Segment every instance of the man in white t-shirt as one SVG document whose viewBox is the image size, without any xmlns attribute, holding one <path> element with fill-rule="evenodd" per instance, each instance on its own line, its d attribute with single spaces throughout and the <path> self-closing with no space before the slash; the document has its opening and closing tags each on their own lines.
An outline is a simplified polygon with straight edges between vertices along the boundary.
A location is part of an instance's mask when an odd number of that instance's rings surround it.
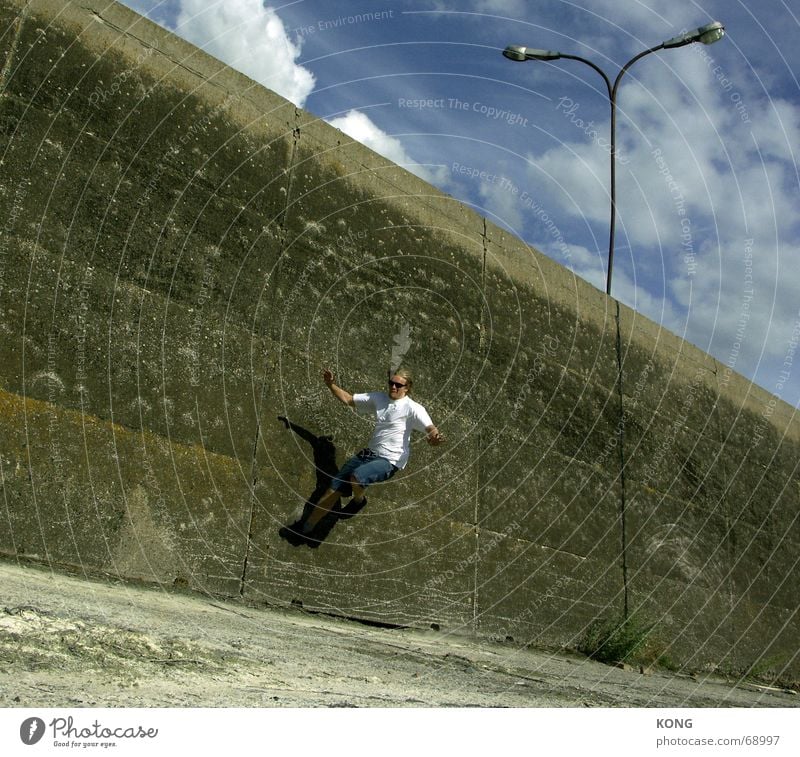
<svg viewBox="0 0 800 757">
<path fill-rule="evenodd" d="M 359 510 L 367 502 L 363 492 L 370 484 L 387 480 L 406 465 L 409 457 L 412 430 L 425 432 L 427 442 L 434 446 L 443 442 L 444 438 L 433 423 L 425 408 L 408 396 L 412 386 L 412 377 L 408 370 L 400 369 L 388 379 L 388 392 L 374 392 L 351 394 L 336 384 L 330 370 L 323 371 L 323 380 L 335 397 L 361 414 L 371 416 L 375 421 L 375 427 L 368 446 L 349 459 L 331 481 L 330 487 L 317 504 L 301 527 L 302 534 L 309 535 L 318 523 L 338 502 L 341 497 L 352 495 L 352 505 Z"/>
</svg>

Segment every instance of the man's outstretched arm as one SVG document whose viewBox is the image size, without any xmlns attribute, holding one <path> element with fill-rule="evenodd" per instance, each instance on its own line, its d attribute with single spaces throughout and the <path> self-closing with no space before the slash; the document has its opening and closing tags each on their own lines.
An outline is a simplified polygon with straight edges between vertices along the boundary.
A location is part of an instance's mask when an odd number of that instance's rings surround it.
<svg viewBox="0 0 800 757">
<path fill-rule="evenodd" d="M 354 406 L 353 396 L 348 392 L 337 385 L 334 381 L 333 373 L 326 368 L 323 372 L 323 380 L 328 387 L 337 399 L 343 403 L 350 406 Z"/>
</svg>

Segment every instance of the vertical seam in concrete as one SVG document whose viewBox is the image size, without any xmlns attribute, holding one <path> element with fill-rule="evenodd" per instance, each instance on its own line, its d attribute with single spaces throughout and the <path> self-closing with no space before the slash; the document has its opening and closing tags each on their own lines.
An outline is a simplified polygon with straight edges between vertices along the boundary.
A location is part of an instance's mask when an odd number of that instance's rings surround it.
<svg viewBox="0 0 800 757">
<path fill-rule="evenodd" d="M 719 407 L 721 401 L 720 386 L 720 377 L 715 360 L 713 370 L 715 381 L 715 395 L 714 412 L 716 419 L 717 438 L 720 451 L 718 457 L 723 470 L 724 480 L 730 482 L 728 457 L 724 453 L 725 436 L 720 418 Z M 732 522 L 729 508 L 723 504 L 729 490 L 727 486 L 722 496 L 724 526 L 726 537 L 725 555 L 729 565 L 736 565 L 736 556 L 731 537 L 732 533 Z M 733 613 L 736 603 L 736 599 L 733 589 L 732 571 L 729 571 L 726 577 L 727 587 L 728 613 Z"/>
<path fill-rule="evenodd" d="M 626 502 L 625 457 L 624 447 L 625 435 L 625 416 L 623 382 L 623 369 L 621 335 L 621 323 L 620 302 L 615 300 L 616 316 L 616 348 L 618 369 L 617 382 L 619 417 L 617 425 L 618 434 L 619 462 L 620 500 L 619 506 L 620 510 L 621 563 L 623 590 L 623 615 L 626 620 L 629 612 L 628 591 Z"/>
<path fill-rule="evenodd" d="M 478 603 L 478 591 L 480 548 L 480 529 L 478 524 L 480 512 L 481 480 L 480 470 L 484 439 L 482 425 L 478 430 L 478 462 L 476 469 L 473 522 L 473 534 L 474 542 L 472 618 L 473 633 L 477 633 L 479 612 Z M 482 218 L 483 227 L 481 235 L 482 245 L 482 259 L 481 286 L 482 296 L 486 296 L 486 270 L 488 250 L 487 245 L 487 223 L 485 218 Z M 480 322 L 479 345 L 479 352 L 482 356 L 485 340 L 485 331 L 484 312 L 482 308 Z"/>
<path fill-rule="evenodd" d="M 15 59 L 25 20 L 29 10 L 29 5 L 27 2 L 13 23 L 14 29 L 12 41 L 8 51 L 6 59 L 0 72 L 0 96 L 4 95 L 12 66 Z"/>
<path fill-rule="evenodd" d="M 240 596 L 244 596 L 251 547 L 253 539 L 253 529 L 254 517 L 257 500 L 256 489 L 258 482 L 258 451 L 261 434 L 261 416 L 266 394 L 268 366 L 269 357 L 265 356 L 263 362 L 263 371 L 258 401 L 256 408 L 256 422 L 252 452 L 250 477 L 251 485 L 250 510 L 247 537 L 240 581 Z M 280 271 L 280 265 L 286 251 L 286 228 L 291 198 L 295 162 L 300 132 L 300 128 L 297 123 L 301 113 L 295 108 L 294 115 L 295 125 L 292 131 L 293 138 L 291 151 L 288 162 L 285 205 L 278 219 L 280 249 L 276 266 L 276 271 Z M 262 337 L 267 328 L 262 328 Z M 265 321 L 269 323 L 269 312 Z"/>
<path fill-rule="evenodd" d="M 256 463 L 260 438 L 261 420 L 260 421 L 261 410 L 263 403 L 265 379 L 262 379 L 262 386 L 256 413 L 256 423 L 255 427 L 253 451 L 252 450 L 250 508 L 244 558 L 243 560 L 239 594 L 243 598 L 245 591 L 245 586 L 246 582 L 253 531 L 254 514 L 256 502 L 257 468 Z"/>
</svg>

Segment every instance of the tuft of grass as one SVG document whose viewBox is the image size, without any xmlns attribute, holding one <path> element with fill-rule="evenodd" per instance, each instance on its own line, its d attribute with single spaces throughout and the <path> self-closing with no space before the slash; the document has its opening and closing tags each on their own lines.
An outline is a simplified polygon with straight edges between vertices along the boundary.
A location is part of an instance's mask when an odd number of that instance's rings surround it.
<svg viewBox="0 0 800 757">
<path fill-rule="evenodd" d="M 790 660 L 786 654 L 774 654 L 774 655 L 758 657 L 746 670 L 735 671 L 735 675 L 741 680 L 761 684 L 796 690 L 800 688 L 800 682 L 793 680 L 784 674 L 788 669 Z"/>
<path fill-rule="evenodd" d="M 672 667 L 665 653 L 665 645 L 659 639 L 655 629 L 655 624 L 647 621 L 636 613 L 627 618 L 619 619 L 598 619 L 591 623 L 578 647 L 580 652 L 595 660 L 609 664 L 625 663 L 633 665 Z"/>
</svg>

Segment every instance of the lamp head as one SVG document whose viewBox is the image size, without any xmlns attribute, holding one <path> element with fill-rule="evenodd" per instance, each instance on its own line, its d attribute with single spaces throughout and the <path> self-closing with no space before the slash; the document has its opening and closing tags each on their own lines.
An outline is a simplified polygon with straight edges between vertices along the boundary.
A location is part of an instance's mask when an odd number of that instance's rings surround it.
<svg viewBox="0 0 800 757">
<path fill-rule="evenodd" d="M 725 35 L 724 26 L 719 22 L 714 22 L 700 28 L 696 31 L 699 35 L 699 41 L 704 44 L 711 44 L 721 39 Z"/>
<path fill-rule="evenodd" d="M 522 62 L 529 60 L 554 60 L 560 58 L 561 54 L 557 52 L 516 45 L 508 45 L 503 52 L 503 55 L 511 60 Z"/>
<path fill-rule="evenodd" d="M 673 38 L 664 42 L 662 46 L 666 49 L 682 46 L 696 42 L 700 42 L 704 44 L 711 44 L 722 38 L 725 34 L 723 25 L 719 22 L 713 22 Z"/>
<path fill-rule="evenodd" d="M 525 46 L 513 45 L 508 45 L 503 52 L 503 55 L 507 58 L 514 61 L 522 62 L 526 60 L 525 52 L 526 50 Z"/>
</svg>

